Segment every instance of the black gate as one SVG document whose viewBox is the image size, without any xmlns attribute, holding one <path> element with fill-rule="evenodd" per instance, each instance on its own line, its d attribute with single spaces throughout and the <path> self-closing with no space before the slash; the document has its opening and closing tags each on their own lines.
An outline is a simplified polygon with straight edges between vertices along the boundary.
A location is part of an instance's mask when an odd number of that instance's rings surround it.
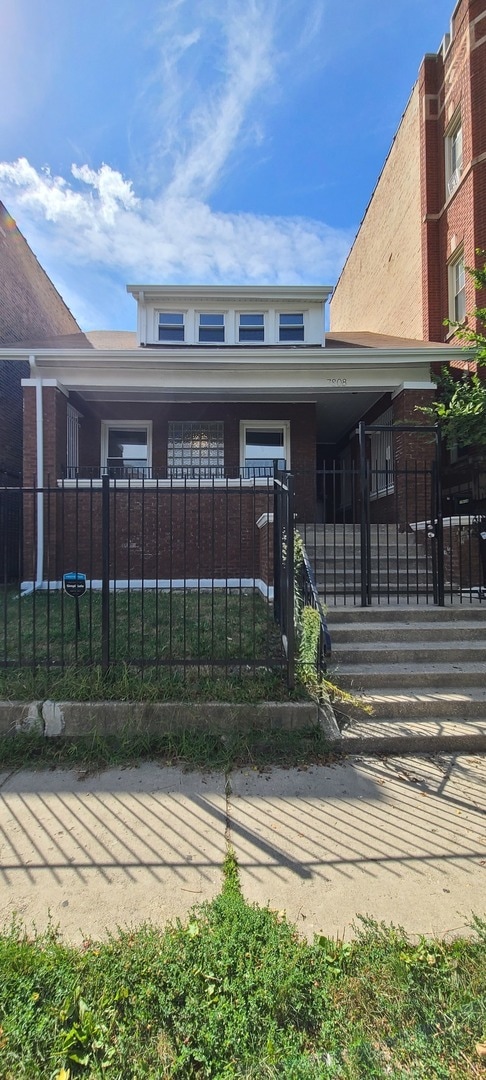
<svg viewBox="0 0 486 1080">
<path fill-rule="evenodd" d="M 325 462 L 317 474 L 316 504 L 314 521 L 301 521 L 299 527 L 315 577 L 319 593 L 325 603 L 332 605 L 413 604 L 445 604 L 444 554 L 450 547 L 445 542 L 440 478 L 441 472 L 441 448 L 439 428 L 413 425 L 367 425 L 362 422 L 353 443 L 339 459 Z M 418 432 L 423 440 L 423 460 L 407 458 L 407 440 L 416 447 Z M 451 596 L 456 587 L 450 582 Z"/>
</svg>

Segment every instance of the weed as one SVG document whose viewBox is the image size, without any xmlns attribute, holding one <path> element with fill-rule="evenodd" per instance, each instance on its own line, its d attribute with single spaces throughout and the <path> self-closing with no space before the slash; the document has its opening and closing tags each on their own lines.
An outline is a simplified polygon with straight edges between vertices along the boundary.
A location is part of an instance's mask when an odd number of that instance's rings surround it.
<svg viewBox="0 0 486 1080">
<path fill-rule="evenodd" d="M 244 901 L 235 854 L 230 851 L 224 862 L 222 891 L 212 902 L 193 908 L 187 920 L 160 929 L 146 924 L 137 930 L 119 930 L 102 943 L 86 942 L 81 950 L 63 945 L 53 927 L 44 935 L 31 935 L 16 921 L 0 935 L 0 1075 L 11 1080 L 95 1078 L 143 1080 L 336 1080 L 360 1080 L 410 1077 L 414 1080 L 465 1080 L 482 1075 L 481 1051 L 486 1023 L 486 959 L 483 921 L 475 918 L 472 937 L 449 942 L 423 939 L 413 944 L 402 929 L 362 919 L 352 942 L 333 941 L 321 936 L 312 944 L 300 939 L 286 917 Z"/>
</svg>

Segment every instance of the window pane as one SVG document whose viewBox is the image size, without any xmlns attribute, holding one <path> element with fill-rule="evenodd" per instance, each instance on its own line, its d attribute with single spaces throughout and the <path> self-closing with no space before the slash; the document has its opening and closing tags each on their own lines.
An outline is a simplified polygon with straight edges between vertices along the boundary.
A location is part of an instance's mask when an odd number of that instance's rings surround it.
<svg viewBox="0 0 486 1080">
<path fill-rule="evenodd" d="M 283 447 L 284 443 L 284 433 L 282 429 L 269 430 L 259 429 L 251 430 L 247 428 L 246 435 L 246 445 L 252 447 L 252 452 L 255 457 L 254 448 L 257 447 L 269 448 L 269 446 L 274 447 Z"/>
<path fill-rule="evenodd" d="M 204 314 L 200 314 L 200 326 L 224 326 L 224 315 L 211 313 Z"/>
<path fill-rule="evenodd" d="M 257 342 L 264 341 L 264 327 L 240 327 L 239 334 L 239 342 Z"/>
<path fill-rule="evenodd" d="M 224 342 L 224 327 L 211 326 L 213 327 L 200 327 L 199 332 L 199 342 Z"/>
<path fill-rule="evenodd" d="M 159 323 L 162 325 L 183 325 L 184 321 L 184 317 L 182 313 L 159 313 Z"/>
<path fill-rule="evenodd" d="M 284 342 L 287 341 L 304 341 L 304 327 L 302 326 L 293 327 L 287 326 L 280 326 L 279 340 Z"/>
<path fill-rule="evenodd" d="M 147 430 L 141 430 L 118 429 L 110 428 L 108 438 L 108 457 L 111 459 L 118 458 L 123 464 L 127 461 L 134 462 L 141 464 L 147 463 Z"/>
<path fill-rule="evenodd" d="M 240 314 L 240 326 L 243 327 L 254 326 L 263 327 L 264 323 L 264 318 L 263 314 Z"/>
<path fill-rule="evenodd" d="M 294 326 L 303 324 L 303 313 L 293 314 L 280 313 L 280 326 Z"/>
</svg>

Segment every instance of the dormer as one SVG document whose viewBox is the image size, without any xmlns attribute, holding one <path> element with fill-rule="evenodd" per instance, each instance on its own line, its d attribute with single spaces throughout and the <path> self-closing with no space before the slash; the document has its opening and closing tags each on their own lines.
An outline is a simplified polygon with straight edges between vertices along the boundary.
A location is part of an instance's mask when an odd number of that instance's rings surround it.
<svg viewBox="0 0 486 1080">
<path fill-rule="evenodd" d="M 216 348 L 233 347 L 262 348 L 266 346 L 295 347 L 321 347 L 325 345 L 324 328 L 325 304 L 333 289 L 327 286 L 161 286 L 127 285 L 127 291 L 137 300 L 137 343 L 142 346 L 168 348 L 195 347 Z"/>
</svg>

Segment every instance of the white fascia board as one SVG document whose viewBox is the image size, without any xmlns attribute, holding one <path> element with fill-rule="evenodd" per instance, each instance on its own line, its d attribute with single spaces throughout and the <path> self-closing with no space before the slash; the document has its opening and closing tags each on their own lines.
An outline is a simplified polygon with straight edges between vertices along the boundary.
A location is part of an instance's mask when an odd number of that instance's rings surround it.
<svg viewBox="0 0 486 1080">
<path fill-rule="evenodd" d="M 164 299 L 172 301 L 177 298 L 186 301 L 195 301 L 199 298 L 216 303 L 223 301 L 237 302 L 241 299 L 265 305 L 270 301 L 308 300 L 315 303 L 324 302 L 331 294 L 334 287 L 325 285 L 317 286 L 219 286 L 203 285 L 199 286 L 167 285 L 162 286 L 146 285 L 127 285 L 125 290 L 141 303 L 159 302 Z"/>
</svg>

